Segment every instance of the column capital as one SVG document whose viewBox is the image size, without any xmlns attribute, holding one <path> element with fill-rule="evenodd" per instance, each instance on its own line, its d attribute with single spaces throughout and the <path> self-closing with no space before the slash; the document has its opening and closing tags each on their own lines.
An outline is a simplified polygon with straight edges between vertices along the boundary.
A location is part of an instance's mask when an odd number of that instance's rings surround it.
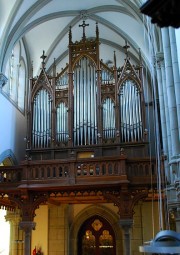
<svg viewBox="0 0 180 255">
<path fill-rule="evenodd" d="M 133 219 L 120 219 L 119 223 L 122 228 L 125 232 L 129 232 L 129 231 L 132 227 L 133 223 Z"/>
<path fill-rule="evenodd" d="M 124 234 L 124 254 L 127 255 L 131 255 L 131 243 L 130 230 L 132 226 L 133 222 L 133 219 L 131 218 L 127 219 L 129 218 L 125 219 L 120 219 L 120 221 L 119 222 L 121 227 L 122 227 Z"/>
<path fill-rule="evenodd" d="M 6 221 L 12 222 L 14 224 L 18 224 L 20 221 L 21 220 L 20 211 L 19 210 L 17 211 L 8 211 L 5 217 Z"/>
<path fill-rule="evenodd" d="M 26 232 L 30 232 L 31 230 L 35 230 L 36 223 L 31 221 L 21 221 L 19 224 L 20 229 L 24 230 Z"/>
</svg>

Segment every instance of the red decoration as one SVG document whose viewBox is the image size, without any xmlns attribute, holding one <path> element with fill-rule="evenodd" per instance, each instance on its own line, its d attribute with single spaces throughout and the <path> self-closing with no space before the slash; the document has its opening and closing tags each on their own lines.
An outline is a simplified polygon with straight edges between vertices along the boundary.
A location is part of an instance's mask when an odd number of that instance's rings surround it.
<svg viewBox="0 0 180 255">
<path fill-rule="evenodd" d="M 33 251 L 32 255 L 36 255 L 36 246 L 33 250 Z"/>
</svg>

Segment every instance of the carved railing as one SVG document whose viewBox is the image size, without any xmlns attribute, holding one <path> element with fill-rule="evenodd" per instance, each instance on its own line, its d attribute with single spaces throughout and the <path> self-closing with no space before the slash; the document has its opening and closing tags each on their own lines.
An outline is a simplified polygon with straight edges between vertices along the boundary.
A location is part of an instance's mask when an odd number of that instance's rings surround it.
<svg viewBox="0 0 180 255">
<path fill-rule="evenodd" d="M 2 166 L 1 168 L 0 166 L 0 184 L 4 183 L 2 184 L 13 183 L 20 182 L 22 177 L 22 171 L 23 171 L 22 167 L 16 166 L 5 166 L 7 167 Z"/>
<path fill-rule="evenodd" d="M 128 179 L 130 182 L 135 184 L 138 183 L 147 183 L 149 184 L 158 182 L 157 181 L 157 173 L 156 164 L 156 160 L 143 159 L 140 160 L 127 160 L 126 165 L 126 172 Z"/>
<path fill-rule="evenodd" d="M 32 161 L 25 161 L 18 167 L 0 167 L 0 174 L 4 177 L 0 182 L 0 186 L 8 183 L 29 184 L 46 184 L 46 186 L 54 184 L 64 186 L 78 184 L 84 184 L 109 183 L 125 182 L 130 181 L 132 184 L 149 182 L 153 177 L 153 181 L 156 182 L 156 164 L 155 160 L 127 160 L 124 155 L 116 158 L 112 157 L 99 158 L 81 159 L 56 160 Z"/>
</svg>

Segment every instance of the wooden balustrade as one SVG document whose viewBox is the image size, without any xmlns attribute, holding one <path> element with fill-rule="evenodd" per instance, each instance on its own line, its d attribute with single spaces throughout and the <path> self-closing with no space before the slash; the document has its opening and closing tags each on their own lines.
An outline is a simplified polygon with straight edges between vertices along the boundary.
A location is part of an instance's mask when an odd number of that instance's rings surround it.
<svg viewBox="0 0 180 255">
<path fill-rule="evenodd" d="M 132 183 L 135 184 L 148 183 L 146 184 L 156 183 L 157 181 L 157 173 L 156 164 L 156 160 L 153 160 L 145 159 L 143 160 L 128 160 L 126 163 L 126 171 L 128 180 Z"/>
<path fill-rule="evenodd" d="M 148 159 L 146 160 L 127 160 L 124 156 L 115 158 L 106 157 L 108 158 L 98 158 L 84 159 L 76 159 L 78 160 L 71 159 L 67 160 L 37 161 L 24 161 L 20 167 L 14 167 L 16 166 L 8 167 L 4 166 L 0 167 L 0 173 L 3 178 L 0 182 L 0 186 L 8 182 L 14 182 L 23 183 L 28 181 L 28 183 L 44 183 L 46 184 L 55 182 L 59 182 L 60 185 L 63 185 L 63 182 L 67 184 L 82 184 L 84 181 L 84 184 L 88 183 L 101 182 L 105 181 L 108 182 L 114 182 L 126 180 L 137 183 L 137 177 L 139 182 L 144 182 L 145 178 L 149 181 L 152 176 L 156 180 L 156 162 Z"/>
<path fill-rule="evenodd" d="M 20 182 L 22 177 L 22 169 L 21 167 L 11 166 L 6 167 L 2 166 L 1 168 L 0 166 L 0 184 L 13 183 Z"/>
</svg>

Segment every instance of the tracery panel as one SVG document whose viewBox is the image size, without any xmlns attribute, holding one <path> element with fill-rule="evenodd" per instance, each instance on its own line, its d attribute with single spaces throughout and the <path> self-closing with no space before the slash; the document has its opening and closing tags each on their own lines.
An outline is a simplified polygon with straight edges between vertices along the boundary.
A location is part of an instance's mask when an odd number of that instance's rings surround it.
<svg viewBox="0 0 180 255">
<path fill-rule="evenodd" d="M 101 63 L 101 83 L 104 84 L 113 84 L 114 80 L 114 78 L 113 71 L 106 66 L 105 64 Z"/>
<path fill-rule="evenodd" d="M 68 77 L 67 66 L 62 72 L 61 74 L 60 72 L 58 79 L 56 81 L 56 90 L 60 90 L 67 89 L 68 87 L 69 79 L 68 81 Z"/>
<path fill-rule="evenodd" d="M 109 222 L 105 219 L 99 216 L 93 216 L 85 221 L 81 227 L 78 234 L 78 254 L 81 255 L 111 255 L 116 254 L 116 244 L 115 235 L 113 230 L 112 227 Z"/>
</svg>

